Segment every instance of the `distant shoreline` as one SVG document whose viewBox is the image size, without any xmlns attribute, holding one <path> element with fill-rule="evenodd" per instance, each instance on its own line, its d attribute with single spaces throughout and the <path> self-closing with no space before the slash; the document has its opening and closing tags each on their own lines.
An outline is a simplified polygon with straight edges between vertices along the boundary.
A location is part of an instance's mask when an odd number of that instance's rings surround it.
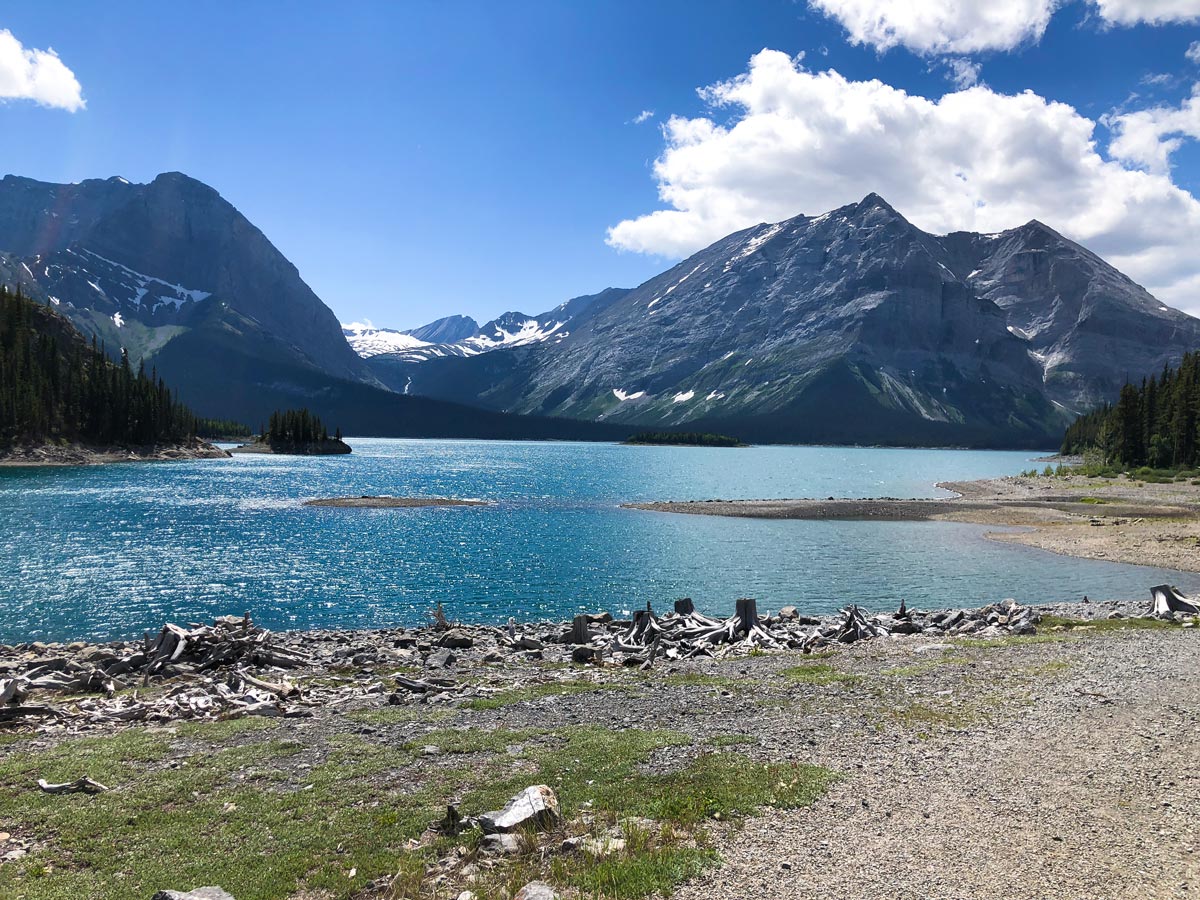
<svg viewBox="0 0 1200 900">
<path fill-rule="evenodd" d="M 101 447 L 78 444 L 49 444 L 29 445 L 11 448 L 0 454 L 0 467 L 56 467 L 101 465 L 114 463 L 168 461 L 229 458 L 230 453 L 206 441 L 197 440 L 193 443 L 142 447 Z"/>
<path fill-rule="evenodd" d="M 1064 555 L 1200 573 L 1200 486 L 1189 483 L 1153 484 L 1122 479 L 1093 479 L 1080 476 L 1050 477 L 1015 476 L 966 482 L 947 482 L 936 485 L 959 495 L 951 498 L 907 499 L 900 498 L 673 501 L 623 504 L 625 508 L 667 513 L 766 519 L 900 521 L 949 521 L 1031 529 L 1020 532 L 989 532 L 986 536 L 993 540 L 1024 544 Z"/>
</svg>

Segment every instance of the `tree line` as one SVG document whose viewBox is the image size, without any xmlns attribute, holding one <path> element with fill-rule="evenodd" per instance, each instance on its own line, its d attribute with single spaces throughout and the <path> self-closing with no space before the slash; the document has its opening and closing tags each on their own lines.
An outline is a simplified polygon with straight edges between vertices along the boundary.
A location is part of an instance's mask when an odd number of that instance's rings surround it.
<svg viewBox="0 0 1200 900">
<path fill-rule="evenodd" d="M 1092 451 L 1099 451 L 1109 463 L 1167 469 L 1194 468 L 1200 465 L 1200 351 L 1185 354 L 1178 368 L 1165 366 L 1161 374 L 1143 380 L 1140 386 L 1128 383 L 1122 388 L 1117 404 L 1107 404 L 1078 418 L 1067 430 L 1062 447 L 1063 454 L 1076 454 Z"/>
<path fill-rule="evenodd" d="M 272 446 L 301 446 L 329 440 L 329 432 L 320 419 L 306 408 L 295 410 L 276 411 L 271 414 L 268 424 L 262 431 L 262 439 Z M 337 440 L 341 439 L 340 427 L 334 436 Z"/>
<path fill-rule="evenodd" d="M 96 445 L 145 446 L 183 442 L 195 438 L 198 420 L 153 371 L 147 373 L 143 364 L 134 371 L 124 350 L 119 364 L 111 361 L 93 337 L 90 345 L 64 317 L 0 285 L 0 446 L 47 441 L 73 441 Z"/>
</svg>

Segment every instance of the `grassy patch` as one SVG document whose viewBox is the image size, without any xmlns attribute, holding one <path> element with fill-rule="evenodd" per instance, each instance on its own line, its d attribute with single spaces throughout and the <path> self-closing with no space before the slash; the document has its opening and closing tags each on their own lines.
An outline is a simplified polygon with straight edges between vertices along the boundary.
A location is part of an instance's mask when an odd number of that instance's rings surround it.
<svg viewBox="0 0 1200 900">
<path fill-rule="evenodd" d="M 708 822 L 738 818 L 763 807 L 795 807 L 813 802 L 835 776 L 823 768 L 794 764 L 763 765 L 734 752 L 689 752 L 686 765 L 674 759 L 692 739 L 672 731 L 575 727 L 554 732 L 441 728 L 399 747 L 378 743 L 358 734 L 313 737 L 325 758 L 310 769 L 287 760 L 307 751 L 288 725 L 224 722 L 154 730 L 132 729 L 105 737 L 74 739 L 39 753 L 11 752 L 0 760 L 0 821 L 47 844 L 21 861 L 0 866 L 0 896 L 36 900 L 137 900 L 163 888 L 188 889 L 201 884 L 220 884 L 241 900 L 282 900 L 297 895 L 349 900 L 376 878 L 404 873 L 397 896 L 421 880 L 430 862 L 460 843 L 470 848 L 478 834 L 413 843 L 452 801 L 468 815 L 497 808 L 528 784 L 551 784 L 575 834 L 585 811 L 598 828 L 622 825 L 626 848 L 606 858 L 556 851 L 561 835 L 550 835 L 540 850 L 484 874 L 490 881 L 475 890 L 482 897 L 514 880 L 539 876 L 589 897 L 634 898 L 663 893 L 717 861 L 707 830 Z M 105 794 L 53 796 L 37 791 L 35 779 L 70 780 L 86 774 L 112 788 Z M 418 748 L 436 744 L 445 754 L 496 753 L 497 757 L 426 765 Z"/>
<path fill-rule="evenodd" d="M 1111 619 L 1082 620 L 1052 615 L 1043 615 L 1038 630 L 1060 628 L 1068 631 L 1081 630 L 1096 633 L 1107 633 L 1116 631 L 1139 630 L 1165 630 L 1179 627 L 1179 623 L 1160 619 L 1135 617 Z"/>
<path fill-rule="evenodd" d="M 802 664 L 782 670 L 779 674 L 788 681 L 794 684 L 827 685 L 838 683 L 852 683 L 859 680 L 859 676 L 841 672 L 828 663 L 815 663 L 807 662 Z"/>
<path fill-rule="evenodd" d="M 522 702 L 553 696 L 561 696 L 603 690 L 628 690 L 629 686 L 618 683 L 578 680 L 574 681 L 559 681 L 536 684 L 504 691 L 485 697 L 476 698 L 463 705 L 466 709 L 485 710 L 496 709 Z"/>
<path fill-rule="evenodd" d="M 1072 666 L 1071 662 L 1063 660 L 1054 660 L 1043 663 L 1025 667 L 1018 670 L 1017 674 L 1022 676 L 1034 678 L 1057 675 L 1069 670 Z"/>
<path fill-rule="evenodd" d="M 936 670 L 948 665 L 961 664 L 966 662 L 965 658 L 953 650 L 943 651 L 940 656 L 925 659 L 908 665 L 895 667 L 881 670 L 879 674 L 884 677 L 901 678 L 916 677 Z"/>
<path fill-rule="evenodd" d="M 902 727 L 916 730 L 921 737 L 927 737 L 934 732 L 939 730 L 964 728 L 980 720 L 980 710 L 967 706 L 946 704 L 935 706 L 917 702 L 913 702 L 900 706 L 895 706 L 884 710 L 885 718 Z"/>
<path fill-rule="evenodd" d="M 1092 496 L 1086 496 L 1079 499 L 1080 503 L 1095 505 L 1104 505 L 1112 502 L 1103 498 L 1099 498 Z"/>
</svg>

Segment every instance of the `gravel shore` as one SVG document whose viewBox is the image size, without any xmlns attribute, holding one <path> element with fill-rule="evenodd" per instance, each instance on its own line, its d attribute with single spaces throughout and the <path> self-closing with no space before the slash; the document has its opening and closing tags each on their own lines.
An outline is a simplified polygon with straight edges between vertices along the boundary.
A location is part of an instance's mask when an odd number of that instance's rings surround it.
<svg viewBox="0 0 1200 900">
<path fill-rule="evenodd" d="M 942 499 L 869 498 L 865 499 L 724 500 L 628 504 L 630 508 L 682 514 L 780 519 L 913 520 L 939 520 L 1031 529 L 1026 531 L 988 533 L 991 539 L 1025 544 L 1061 554 L 1187 571 L 1200 571 L 1200 486 L 1187 481 L 1168 484 L 1145 483 L 1123 477 L 1119 479 L 1097 479 L 1074 475 L 1061 477 L 1013 477 L 967 482 L 947 482 L 938 486 L 958 495 Z"/>
</svg>

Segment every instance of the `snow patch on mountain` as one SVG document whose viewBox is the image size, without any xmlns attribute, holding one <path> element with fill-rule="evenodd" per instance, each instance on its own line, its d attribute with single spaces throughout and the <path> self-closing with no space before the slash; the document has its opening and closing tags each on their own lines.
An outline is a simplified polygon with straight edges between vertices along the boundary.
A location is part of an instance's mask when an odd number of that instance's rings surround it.
<svg viewBox="0 0 1200 900">
<path fill-rule="evenodd" d="M 429 343 L 399 331 L 385 328 L 377 328 L 369 321 L 363 322 L 342 323 L 342 331 L 351 347 L 360 357 L 367 358 L 386 353 L 430 347 Z"/>
</svg>

